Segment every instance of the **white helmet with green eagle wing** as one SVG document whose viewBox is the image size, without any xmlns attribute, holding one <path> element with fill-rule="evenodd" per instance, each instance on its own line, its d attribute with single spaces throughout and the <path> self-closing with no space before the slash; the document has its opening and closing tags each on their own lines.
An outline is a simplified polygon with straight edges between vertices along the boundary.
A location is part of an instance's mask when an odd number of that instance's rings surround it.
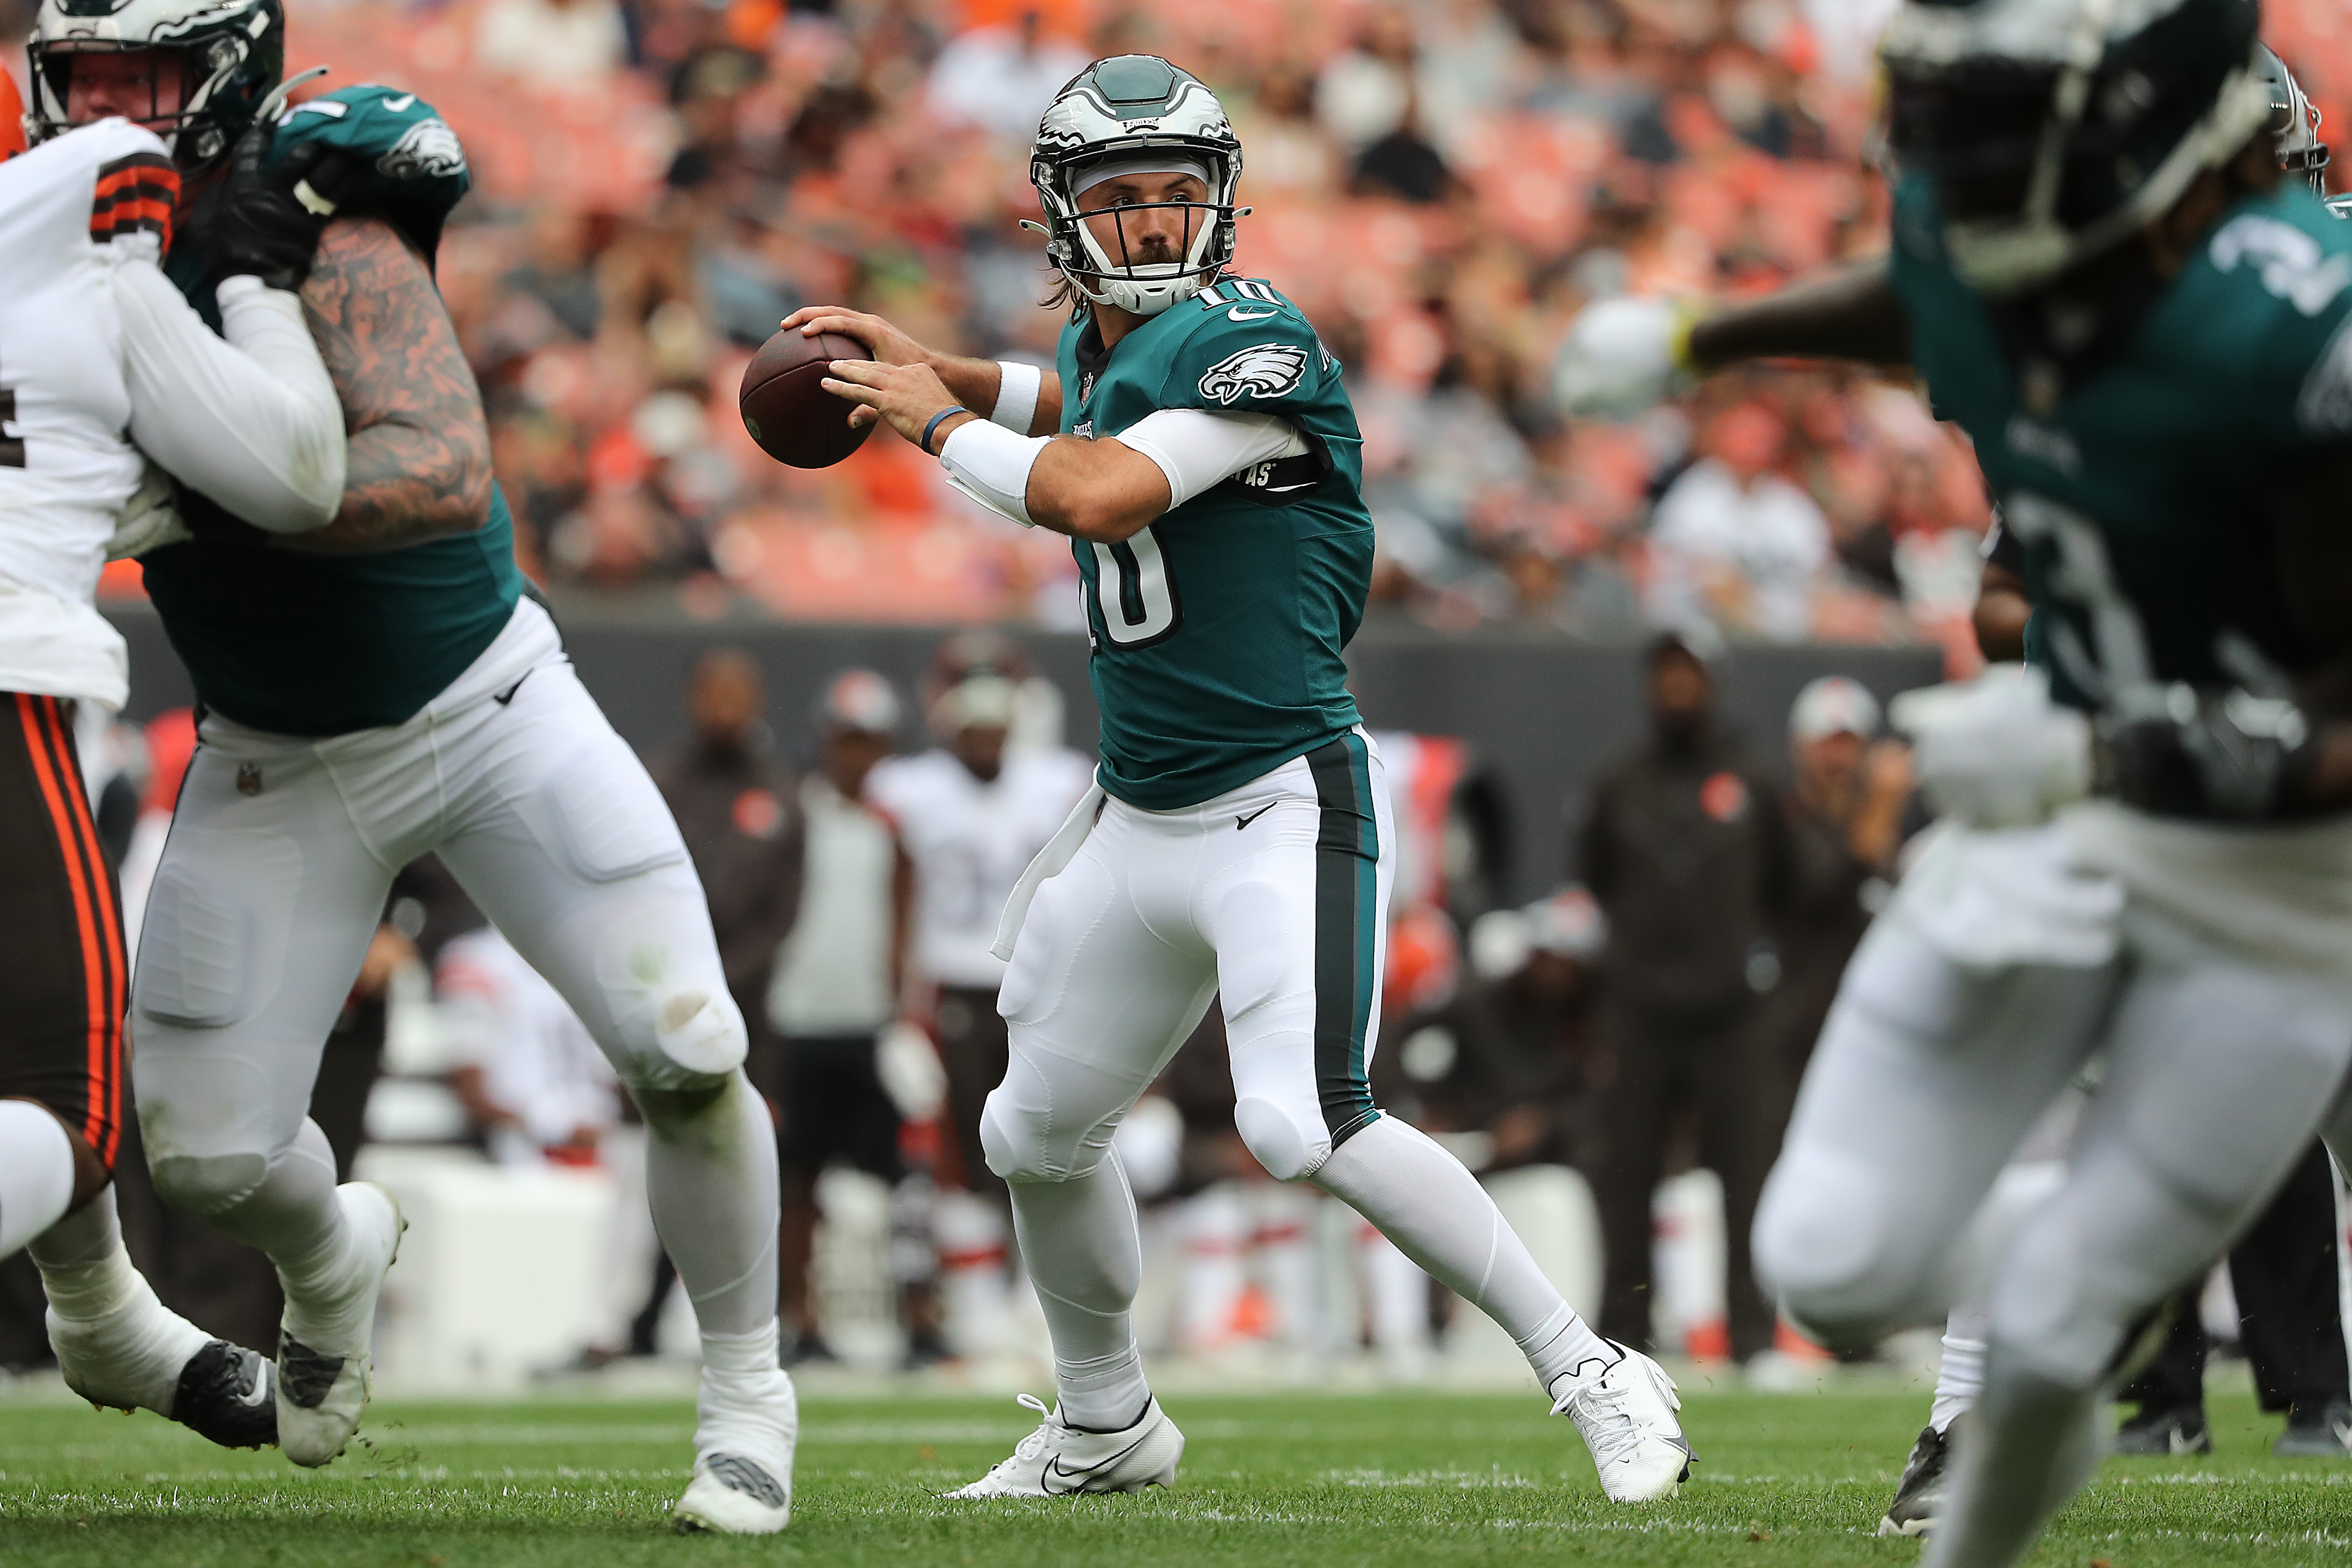
<svg viewBox="0 0 2352 1568">
<path fill-rule="evenodd" d="M 1030 173 L 1045 213 L 1048 259 L 1087 300 L 1140 315 L 1153 315 L 1199 292 L 1231 262 L 1234 248 L 1234 199 L 1243 163 L 1241 146 L 1216 96 L 1201 80 L 1157 56 L 1124 55 L 1096 61 L 1064 87 L 1042 117 Z M 1181 255 L 1175 260 L 1141 261 L 1108 252 L 1083 223 L 1082 195 L 1091 182 L 1111 173 L 1197 172 L 1207 187 L 1208 201 L 1129 205 L 1185 211 L 1186 220 Z"/>
</svg>

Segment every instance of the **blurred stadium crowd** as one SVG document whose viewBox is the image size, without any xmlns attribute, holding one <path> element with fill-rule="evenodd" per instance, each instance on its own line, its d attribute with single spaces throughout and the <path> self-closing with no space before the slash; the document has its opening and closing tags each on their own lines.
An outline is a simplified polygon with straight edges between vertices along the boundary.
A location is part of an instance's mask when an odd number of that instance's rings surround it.
<svg viewBox="0 0 2352 1568">
<path fill-rule="evenodd" d="M 1016 224 L 1034 209 L 1024 157 L 1041 104 L 1094 53 L 1165 51 L 1219 89 L 1247 149 L 1241 264 L 1297 297 L 1349 369 L 1381 545 L 1375 610 L 1451 630 L 1500 623 L 1607 637 L 1705 617 L 1735 636 L 1873 642 L 1937 637 L 1969 663 L 1963 623 L 1986 507 L 1968 454 L 1909 392 L 1832 373 L 1735 381 L 1638 425 L 1568 428 L 1548 411 L 1543 385 L 1558 334 L 1580 303 L 1600 293 L 1752 290 L 1884 244 L 1884 190 L 1865 173 L 1877 0 L 1240 0 L 1186 5 L 1074 0 L 478 0 L 409 6 L 306 0 L 292 8 L 290 63 L 411 86 L 437 104 L 468 145 L 478 184 L 442 249 L 440 278 L 485 390 L 529 567 L 546 580 L 612 588 L 659 584 L 700 614 L 742 601 L 790 617 L 1074 622 L 1066 546 L 978 512 L 887 431 L 835 469 L 803 474 L 769 462 L 744 437 L 731 403 L 744 359 L 795 304 L 841 300 L 889 316 L 927 342 L 993 357 L 1050 357 L 1056 330 L 1037 247 Z M 2273 0 L 2269 31 L 2339 125 L 2352 22 L 2337 0 Z"/>
</svg>

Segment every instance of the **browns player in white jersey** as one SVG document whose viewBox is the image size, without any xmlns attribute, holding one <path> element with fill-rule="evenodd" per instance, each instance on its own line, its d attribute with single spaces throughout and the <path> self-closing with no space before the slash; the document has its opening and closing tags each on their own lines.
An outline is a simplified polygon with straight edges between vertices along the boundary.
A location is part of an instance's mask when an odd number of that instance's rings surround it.
<svg viewBox="0 0 2352 1568">
<path fill-rule="evenodd" d="M 127 695 L 125 647 L 91 603 L 103 562 L 137 545 L 169 509 L 131 504 L 163 493 L 163 473 L 278 531 L 299 532 L 330 521 L 343 486 L 343 431 L 332 388 L 292 293 L 320 224 L 290 195 L 299 173 L 278 183 L 259 174 L 257 143 L 240 157 L 226 195 L 237 275 L 221 289 L 226 341 L 210 331 L 160 270 L 180 188 L 173 160 L 153 132 L 111 118 L 0 162 L 0 938 L 12 961 L 0 968 L 0 1257 L 28 1246 L 45 1280 L 49 1333 L 68 1384 L 97 1405 L 154 1410 L 229 1447 L 257 1447 L 276 1440 L 268 1360 L 208 1335 L 163 1307 L 124 1253 L 109 1184 L 123 1114 L 121 1023 L 128 975 L 111 871 L 100 855 L 74 747 L 72 710 L 82 701 L 119 710 Z"/>
</svg>

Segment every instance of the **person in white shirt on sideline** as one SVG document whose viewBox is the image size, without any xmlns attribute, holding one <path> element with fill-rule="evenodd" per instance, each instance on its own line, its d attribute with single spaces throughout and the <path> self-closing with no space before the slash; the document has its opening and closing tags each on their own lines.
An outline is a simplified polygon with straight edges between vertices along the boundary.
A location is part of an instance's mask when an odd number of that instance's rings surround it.
<svg viewBox="0 0 2352 1568">
<path fill-rule="evenodd" d="M 783 1196 L 780 1254 L 780 1313 L 794 1361 L 831 1357 L 817 1330 L 809 1271 L 817 1211 L 816 1180 L 830 1164 L 846 1164 L 896 1186 L 907 1173 L 899 1145 L 901 1117 L 877 1070 L 877 1037 L 902 1011 L 913 907 L 914 870 L 893 820 L 864 797 L 868 776 L 889 751 L 901 721 L 901 703 L 887 681 L 869 669 L 850 669 L 830 679 L 814 710 L 820 760 L 799 786 L 805 842 L 798 921 L 778 951 L 767 996 L 767 1014 L 778 1041 L 783 1092 L 778 1110 Z M 936 1337 L 935 1326 L 918 1322 L 915 1338 Z M 909 1310 L 919 1318 L 927 1303 L 912 1300 Z"/>
<path fill-rule="evenodd" d="M 887 759 L 873 771 L 866 796 L 894 818 L 916 872 L 913 958 L 945 1075 L 953 1169 L 943 1170 L 938 1226 L 949 1339 L 965 1354 L 996 1348 L 1003 1335 L 1008 1276 L 1009 1199 L 1003 1182 L 988 1170 L 979 1129 L 987 1094 L 1003 1077 L 1008 1058 L 1007 1027 L 995 1005 L 1006 965 L 991 953 L 999 916 L 1028 861 L 1047 843 L 1092 779 L 1092 763 L 1061 745 L 1018 744 L 1019 710 L 1032 678 L 1020 646 L 997 632 L 965 632 L 948 638 L 932 660 L 928 718 L 941 745 L 916 755 Z"/>
</svg>

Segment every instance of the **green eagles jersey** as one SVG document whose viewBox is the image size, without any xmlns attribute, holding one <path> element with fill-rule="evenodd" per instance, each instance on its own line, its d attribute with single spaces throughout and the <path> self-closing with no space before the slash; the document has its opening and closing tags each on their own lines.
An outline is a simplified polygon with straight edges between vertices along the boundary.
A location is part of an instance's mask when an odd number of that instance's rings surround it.
<svg viewBox="0 0 2352 1568">
<path fill-rule="evenodd" d="M 1297 308 L 1262 281 L 1224 280 L 1144 321 L 1106 353 L 1091 314 L 1082 314 L 1063 332 L 1058 355 L 1065 434 L 1111 437 L 1162 408 L 1272 413 L 1294 424 L 1310 453 L 1255 466 L 1171 510 L 1121 544 L 1074 543 L 1091 646 L 1090 681 L 1101 712 L 1101 783 L 1112 795 L 1149 810 L 1197 805 L 1322 745 L 1359 722 L 1341 653 L 1361 619 L 1373 555 L 1373 525 L 1360 496 L 1361 438 L 1335 361 Z"/>
<path fill-rule="evenodd" d="M 314 556 L 213 535 L 172 545 L 142 557 L 147 589 L 205 706 L 239 722 L 284 735 L 323 736 L 403 722 L 447 686 L 488 646 L 510 618 L 520 587 L 507 503 L 494 485 L 488 521 L 474 531 L 363 556 Z M 345 209 L 383 216 L 432 257 L 445 215 L 469 184 L 458 141 L 428 103 L 388 87 L 362 86 L 340 90 L 290 109 L 277 126 L 274 157 L 299 140 L 322 140 L 373 171 Z M 165 269 L 216 331 L 215 267 L 204 246 L 200 218 L 174 245 Z M 224 516 L 210 500 L 184 488 L 178 504 L 198 529 Z"/>
<path fill-rule="evenodd" d="M 1891 276 L 1909 322 L 1913 358 L 1939 416 L 1961 425 L 2023 551 L 2037 643 L 2062 699 L 2086 707 L 2175 681 L 2207 688 L 2253 683 L 2263 669 L 2299 671 L 2316 657 L 2294 628 L 2284 600 L 2263 486 L 2352 442 L 2352 235 L 2298 182 L 2236 204 L 2118 349 L 2075 384 L 2032 398 L 1985 301 L 1959 280 L 1943 253 L 1939 204 L 1932 185 L 1915 176 L 1897 186 Z"/>
</svg>

